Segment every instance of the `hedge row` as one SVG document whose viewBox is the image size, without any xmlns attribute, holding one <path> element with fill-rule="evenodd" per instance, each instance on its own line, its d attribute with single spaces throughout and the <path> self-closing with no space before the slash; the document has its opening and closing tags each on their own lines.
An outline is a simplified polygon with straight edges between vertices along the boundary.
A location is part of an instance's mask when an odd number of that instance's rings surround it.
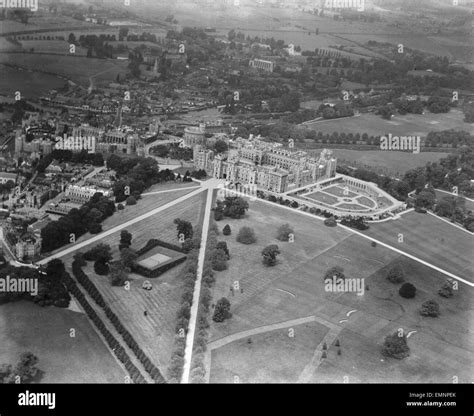
<svg viewBox="0 0 474 416">
<path fill-rule="evenodd" d="M 192 361 L 190 377 L 192 383 L 205 383 L 206 371 L 204 363 L 204 355 L 207 348 L 209 323 L 209 317 L 211 310 L 212 293 L 211 290 L 215 282 L 214 272 L 212 268 L 212 254 L 216 248 L 218 231 L 214 222 L 210 226 L 207 243 L 206 256 L 204 261 L 203 270 L 202 285 L 200 295 L 197 323 L 197 330 L 193 347 L 193 361 Z"/>
<path fill-rule="evenodd" d="M 119 319 L 106 303 L 104 299 L 94 284 L 84 272 L 80 266 L 80 264 L 73 260 L 72 267 L 73 273 L 78 281 L 86 290 L 94 300 L 104 311 L 107 317 L 108 317 L 127 345 L 133 352 L 156 383 L 165 383 L 165 380 L 157 367 L 153 364 L 149 358 L 144 352 L 130 333 L 123 325 Z"/>
<path fill-rule="evenodd" d="M 115 355 L 125 367 L 133 382 L 139 384 L 145 384 L 146 381 L 136 366 L 132 362 L 126 351 L 124 349 L 106 327 L 101 319 L 94 310 L 69 274 L 65 273 L 64 276 L 64 280 L 68 290 L 77 300 L 85 311 L 88 316 L 104 337 L 107 343 Z"/>
<path fill-rule="evenodd" d="M 150 239 L 146 244 L 145 246 L 138 250 L 137 251 L 136 253 L 139 257 L 155 247 L 160 246 L 176 251 L 183 253 L 185 253 L 185 251 L 180 246 L 157 239 Z"/>
<path fill-rule="evenodd" d="M 197 275 L 199 249 L 194 249 L 189 252 L 183 270 L 184 278 L 183 291 L 181 295 L 181 306 L 177 312 L 176 334 L 174 342 L 174 346 L 167 374 L 169 382 L 179 383 L 181 379 L 183 371 L 186 340 L 186 335 L 188 331 L 191 307 L 193 300 L 194 289 Z"/>
</svg>

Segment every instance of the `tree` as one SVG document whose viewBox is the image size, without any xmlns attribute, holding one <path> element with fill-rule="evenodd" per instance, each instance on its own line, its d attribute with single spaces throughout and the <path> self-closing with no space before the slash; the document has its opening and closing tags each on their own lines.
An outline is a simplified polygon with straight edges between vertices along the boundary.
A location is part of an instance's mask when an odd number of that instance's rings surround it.
<svg viewBox="0 0 474 416">
<path fill-rule="evenodd" d="M 12 365 L 11 365 L 4 364 L 0 365 L 0 384 L 2 384 L 13 383 L 14 381 L 12 377 L 11 378 L 13 371 Z"/>
<path fill-rule="evenodd" d="M 122 203 L 119 203 L 117 206 L 117 210 L 122 211 L 120 210 L 124 210 L 125 207 L 124 206 Z"/>
<path fill-rule="evenodd" d="M 211 257 L 212 269 L 218 271 L 222 271 L 227 269 L 227 256 L 224 250 L 220 249 L 214 249 L 211 255 Z"/>
<path fill-rule="evenodd" d="M 443 297 L 448 298 L 452 297 L 454 295 L 453 286 L 453 282 L 449 280 L 447 281 L 446 281 L 440 289 L 439 288 L 438 294 Z"/>
<path fill-rule="evenodd" d="M 422 316 L 433 317 L 438 317 L 440 313 L 439 306 L 439 305 L 436 301 L 432 300 L 428 300 L 423 303 L 421 308 L 420 313 Z"/>
<path fill-rule="evenodd" d="M 430 209 L 434 204 L 436 199 L 435 193 L 427 189 L 423 189 L 416 197 L 415 205 L 418 207 Z"/>
<path fill-rule="evenodd" d="M 227 298 L 222 298 L 217 301 L 212 319 L 216 322 L 222 322 L 227 319 L 229 319 L 232 315 L 230 312 L 230 308 L 231 304 Z"/>
<path fill-rule="evenodd" d="M 230 235 L 231 235 L 231 226 L 230 228 L 229 224 L 226 224 L 223 229 L 223 235 L 227 236 Z"/>
<path fill-rule="evenodd" d="M 228 146 L 226 142 L 223 140 L 217 140 L 214 145 L 214 150 L 217 154 L 226 152 L 228 150 Z"/>
<path fill-rule="evenodd" d="M 38 359 L 33 353 L 29 352 L 21 353 L 20 359 L 17 365 L 13 371 L 14 375 L 20 377 L 21 383 L 27 383 L 31 381 L 37 375 L 39 370 L 37 367 Z"/>
<path fill-rule="evenodd" d="M 134 196 L 130 195 L 126 200 L 126 205 L 129 206 L 136 205 L 137 203 L 137 202 Z"/>
<path fill-rule="evenodd" d="M 228 247 L 226 242 L 222 241 L 219 241 L 216 246 L 216 249 L 220 249 L 224 251 L 227 261 L 230 257 L 230 255 Z"/>
<path fill-rule="evenodd" d="M 281 252 L 276 244 L 271 244 L 263 249 L 262 252 L 263 260 L 263 264 L 266 266 L 273 266 L 277 263 L 277 259 L 276 256 Z"/>
<path fill-rule="evenodd" d="M 408 357 L 410 353 L 410 350 L 407 343 L 407 339 L 405 334 L 401 334 L 398 332 L 396 332 L 391 335 L 389 335 L 385 338 L 384 343 L 382 349 L 382 354 L 387 357 L 398 359 L 402 359 Z"/>
<path fill-rule="evenodd" d="M 324 225 L 328 226 L 329 227 L 335 227 L 337 226 L 337 222 L 334 217 L 330 217 L 324 220 Z"/>
<path fill-rule="evenodd" d="M 83 267 L 87 265 L 87 262 L 85 261 L 83 253 L 79 252 L 76 252 L 73 257 L 74 261 L 79 267 Z"/>
<path fill-rule="evenodd" d="M 174 221 L 175 225 L 176 224 L 178 240 L 179 239 L 183 236 L 185 240 L 187 239 L 191 239 L 193 236 L 193 228 L 191 223 L 187 221 L 176 218 Z"/>
<path fill-rule="evenodd" d="M 135 262 L 138 257 L 137 253 L 133 250 L 127 247 L 122 249 L 121 248 L 120 254 L 122 262 L 125 267 L 130 268 L 135 264 Z"/>
<path fill-rule="evenodd" d="M 130 247 L 132 239 L 133 238 L 131 233 L 126 230 L 122 230 L 120 235 L 119 250 L 122 251 L 122 249 Z"/>
<path fill-rule="evenodd" d="M 94 270 L 96 274 L 101 275 L 107 275 L 109 272 L 109 267 L 106 262 L 102 259 L 99 259 L 95 261 L 94 266 Z"/>
<path fill-rule="evenodd" d="M 327 270 L 324 277 L 324 281 L 336 279 L 337 280 L 341 279 L 343 280 L 345 279 L 344 270 L 342 267 L 338 266 L 334 266 Z"/>
<path fill-rule="evenodd" d="M 100 259 L 105 261 L 106 262 L 110 261 L 112 258 L 111 249 L 109 245 L 104 243 L 101 243 L 91 249 L 84 254 L 84 259 L 88 261 L 95 261 Z"/>
<path fill-rule="evenodd" d="M 96 222 L 93 222 L 89 224 L 88 228 L 90 233 L 96 235 L 94 234 L 98 234 L 102 232 L 102 225 Z"/>
<path fill-rule="evenodd" d="M 124 264 L 124 260 L 120 261 L 114 262 L 110 264 L 110 271 L 109 275 L 112 286 L 123 286 L 128 279 L 128 274 L 131 270 Z M 126 250 L 128 249 L 123 249 Z"/>
<path fill-rule="evenodd" d="M 236 238 L 237 241 L 243 244 L 252 244 L 256 242 L 256 239 L 254 231 L 252 228 L 245 226 L 240 229 Z"/>
<path fill-rule="evenodd" d="M 387 279 L 391 282 L 396 284 L 403 283 L 405 279 L 405 276 L 404 271 L 400 264 L 396 264 L 395 266 L 391 268 L 387 275 Z"/>
<path fill-rule="evenodd" d="M 416 288 L 413 284 L 409 283 L 404 283 L 400 288 L 399 292 L 400 296 L 409 299 L 414 298 L 416 294 Z"/>
<path fill-rule="evenodd" d="M 277 237 L 276 237 L 278 240 L 288 242 L 290 238 L 290 235 L 294 235 L 294 231 L 290 226 L 289 224 L 282 224 L 278 229 L 277 233 Z"/>
<path fill-rule="evenodd" d="M 248 202 L 244 199 L 240 197 L 236 196 L 227 196 L 222 202 L 221 200 L 217 201 L 217 205 L 214 209 L 214 211 L 222 212 L 223 215 L 234 219 L 239 219 L 244 216 L 249 207 Z"/>
</svg>

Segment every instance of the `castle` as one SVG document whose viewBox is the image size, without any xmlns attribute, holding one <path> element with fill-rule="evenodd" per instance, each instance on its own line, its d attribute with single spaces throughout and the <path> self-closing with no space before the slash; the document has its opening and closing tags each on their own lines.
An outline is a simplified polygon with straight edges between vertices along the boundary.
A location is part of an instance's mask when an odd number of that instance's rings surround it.
<svg viewBox="0 0 474 416">
<path fill-rule="evenodd" d="M 278 193 L 283 193 L 299 187 L 335 176 L 337 161 L 333 156 L 331 151 L 324 149 L 318 158 L 310 157 L 307 152 L 288 149 L 284 149 L 281 144 L 266 142 L 252 136 L 248 139 L 239 138 L 234 141 L 229 141 L 229 151 L 224 154 L 216 154 L 212 151 L 199 144 L 193 146 L 195 168 L 204 170 L 212 177 L 227 180 L 234 183 L 254 184 L 260 189 Z"/>
</svg>

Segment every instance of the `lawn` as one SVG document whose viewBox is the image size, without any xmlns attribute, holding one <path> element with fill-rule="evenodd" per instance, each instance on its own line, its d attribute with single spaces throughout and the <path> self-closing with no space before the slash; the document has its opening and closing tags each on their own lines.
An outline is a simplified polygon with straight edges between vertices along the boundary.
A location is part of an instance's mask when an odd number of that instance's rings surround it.
<svg viewBox="0 0 474 416">
<path fill-rule="evenodd" d="M 39 358 L 38 368 L 44 373 L 40 383 L 123 383 L 126 375 L 84 314 L 59 308 L 49 307 L 42 308 L 30 302 L 17 302 L 0 305 L 0 364 L 15 364 L 22 352 L 30 351 Z M 75 338 L 70 338 L 70 332 L 71 328 L 75 329 Z"/>
<path fill-rule="evenodd" d="M 429 162 L 437 162 L 448 155 L 448 153 L 436 152 L 422 152 L 415 154 L 408 152 L 387 151 L 375 150 L 361 150 L 333 149 L 334 156 L 338 159 L 338 163 L 358 167 L 377 168 L 377 171 L 400 177 L 406 172 L 415 168 L 424 166 Z"/>
<path fill-rule="evenodd" d="M 210 378 L 210 383 L 292 383 L 296 382 L 305 365 L 309 363 L 316 349 L 328 331 L 327 327 L 317 322 L 311 322 L 292 327 L 293 333 L 291 338 L 289 329 L 280 329 L 256 335 L 230 343 L 212 352 L 212 364 Z"/>
<path fill-rule="evenodd" d="M 334 205 L 338 203 L 338 199 L 322 192 L 316 192 L 306 195 L 304 195 L 304 197 L 315 200 L 316 201 L 325 203 L 329 205 Z"/>
<path fill-rule="evenodd" d="M 472 135 L 474 132 L 474 125 L 463 122 L 464 116 L 461 110 L 453 109 L 449 113 L 443 114 L 433 114 L 428 112 L 424 115 L 418 115 L 410 114 L 393 116 L 391 120 L 386 120 L 379 116 L 372 113 L 365 113 L 358 116 L 335 119 L 316 122 L 307 127 L 311 129 L 326 134 L 331 134 L 334 132 L 350 134 L 365 133 L 376 136 L 380 136 L 391 133 L 398 136 L 411 135 L 425 137 L 430 131 L 441 131 L 451 129 L 469 131 Z"/>
<path fill-rule="evenodd" d="M 27 98 L 32 98 L 46 94 L 49 90 L 62 88 L 66 82 L 65 80 L 53 75 L 40 73 L 41 72 L 31 72 L 14 68 L 0 64 L 0 71 L 2 75 L 0 78 L 0 94 L 4 95 L 10 98 L 14 97 L 16 91 L 20 91 L 22 95 Z"/>
<path fill-rule="evenodd" d="M 92 262 L 83 269 L 96 285 L 108 304 L 131 333 L 145 352 L 165 375 L 168 365 L 172 350 L 175 333 L 175 321 L 176 313 L 180 305 L 180 300 L 182 279 L 181 272 L 183 265 L 179 265 L 166 272 L 156 279 L 148 279 L 153 284 L 153 289 L 149 291 L 142 289 L 142 284 L 146 279 L 136 274 L 129 274 L 130 290 L 126 291 L 124 287 L 112 287 L 107 276 L 99 276 L 94 273 Z M 201 193 L 178 205 L 137 223 L 127 229 L 132 233 L 133 237 L 131 248 L 136 250 L 142 247 L 152 238 L 157 238 L 171 243 L 178 244 L 176 226 L 173 221 L 176 217 L 189 221 L 195 226 L 201 226 L 204 214 L 205 198 L 205 193 Z M 119 259 L 118 245 L 120 238 L 120 231 L 102 239 L 100 243 L 105 243 L 111 246 L 114 259 Z M 67 263 L 71 263 L 73 255 L 71 254 L 62 259 Z M 143 315 L 147 310 L 147 317 Z M 90 247 L 99 243 L 95 242 Z M 88 250 L 84 247 L 83 252 Z"/>
<path fill-rule="evenodd" d="M 437 291 L 445 280 L 445 276 L 407 258 L 401 257 L 375 273 L 368 280 L 370 289 L 365 294 L 358 306 L 358 311 L 351 316 L 338 336 L 341 344 L 342 355 L 338 356 L 334 347 L 329 348 L 328 355 L 310 381 L 319 383 L 342 382 L 346 376 L 349 383 L 365 383 L 369 382 L 392 383 L 432 383 L 452 383 L 454 375 L 458 377 L 460 383 L 470 383 L 472 379 L 474 340 L 470 333 L 470 323 L 473 319 L 472 288 L 462 285 L 451 300 L 438 296 Z M 411 350 L 410 356 L 402 361 L 384 357 L 380 351 L 385 336 L 398 330 L 402 327 L 405 334 L 416 330 L 408 339 L 408 344 Z M 407 280 L 416 285 L 417 293 L 415 299 L 404 299 L 398 295 L 399 286 L 386 280 L 386 273 L 395 262 L 399 262 L 405 271 Z M 429 299 L 433 299 L 440 304 L 441 315 L 437 318 L 423 317 L 419 315 L 420 304 Z"/>
<path fill-rule="evenodd" d="M 63 76 L 85 87 L 89 87 L 89 78 L 93 77 L 95 82 L 106 81 L 110 82 L 115 81 L 118 73 L 123 78 L 128 71 L 126 62 L 115 60 L 110 60 L 84 57 L 71 55 L 63 56 L 48 54 L 16 53 L 12 54 L 0 54 L 0 63 L 6 63 L 28 69 L 33 70 L 39 70 Z M 20 83 L 17 85 L 11 85 L 11 89 L 20 89 L 24 86 Z"/>
<path fill-rule="evenodd" d="M 473 339 L 469 335 L 469 323 L 472 318 L 472 288 L 461 284 L 453 299 L 443 299 L 436 292 L 446 279 L 444 275 L 381 246 L 372 247 L 369 241 L 339 228 L 327 228 L 320 221 L 257 201 L 252 203 L 247 216 L 240 220 L 224 220 L 218 223 L 221 228 L 227 223 L 232 227 L 232 235 L 218 238 L 227 242 L 231 257 L 228 270 L 217 273 L 213 297 L 214 301 L 224 296 L 230 300 L 233 317 L 223 323 L 211 323 L 210 343 L 231 335 L 238 337 L 239 333 L 290 320 L 315 316 L 317 322 L 330 327 L 341 343 L 341 356 L 337 355 L 337 348 L 329 346 L 328 359 L 317 360 L 305 382 L 343 382 L 346 375 L 350 382 L 418 382 L 451 381 L 453 375 L 458 375 L 460 380 L 467 380 L 473 368 L 469 366 L 473 350 Z M 260 375 L 280 381 L 277 370 L 285 374 L 285 361 L 280 370 L 274 369 L 272 359 L 255 366 L 259 371 L 243 364 L 247 347 L 239 344 L 243 352 L 229 344 L 212 351 L 211 380 L 228 381 L 231 374 L 257 382 Z M 327 270 L 334 266 L 342 266 L 346 277 L 364 279 L 365 292 L 361 297 L 355 293 L 326 293 L 322 278 Z M 401 362 L 384 358 L 380 352 L 383 338 L 401 327 L 407 332 L 416 331 L 408 340 L 413 355 Z M 387 282 L 386 274 L 395 262 L 401 262 L 408 280 L 418 288 L 417 298 L 408 300 L 398 296 L 398 286 Z M 267 244 L 278 244 L 281 252 L 276 267 L 262 266 L 260 252 Z M 234 241 L 237 230 L 244 225 L 254 227 L 258 240 L 256 244 L 247 246 Z M 440 318 L 422 318 L 418 312 L 422 302 L 432 298 L 439 302 L 441 310 Z M 295 243 L 282 243 L 275 239 L 276 230 L 281 223 L 289 223 L 295 229 Z M 231 292 L 230 287 L 236 280 L 244 292 Z M 411 224 L 413 234 L 425 229 L 422 222 L 420 229 Z M 278 345 L 272 345 L 273 357 L 279 356 Z M 307 365 L 307 358 L 302 356 L 298 369 Z M 430 234 L 424 236 L 424 241 L 430 241 Z M 287 351 L 284 343 L 280 351 Z M 446 229 L 443 237 L 448 239 Z"/>
<path fill-rule="evenodd" d="M 363 233 L 432 264 L 467 280 L 473 282 L 472 272 L 474 264 L 472 260 L 473 244 L 472 235 L 430 215 L 412 212 L 402 216 L 399 220 L 371 224 L 370 229 Z M 398 242 L 399 234 L 403 234 L 403 243 Z"/>
</svg>

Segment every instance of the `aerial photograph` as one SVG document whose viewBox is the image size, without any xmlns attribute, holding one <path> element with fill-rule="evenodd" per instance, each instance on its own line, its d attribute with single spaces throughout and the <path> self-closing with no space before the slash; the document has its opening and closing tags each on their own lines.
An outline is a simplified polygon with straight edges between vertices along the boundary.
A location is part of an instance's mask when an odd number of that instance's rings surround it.
<svg viewBox="0 0 474 416">
<path fill-rule="evenodd" d="M 335 384 L 470 385 L 474 382 L 474 1 L 461 0 L 0 0 L 0 384 L 17 385 L 16 405 L 55 409 L 55 397 L 46 386 L 123 384 Z M 420 395 L 412 400 L 432 399 L 424 407 L 456 407 L 455 393 Z"/>
</svg>

